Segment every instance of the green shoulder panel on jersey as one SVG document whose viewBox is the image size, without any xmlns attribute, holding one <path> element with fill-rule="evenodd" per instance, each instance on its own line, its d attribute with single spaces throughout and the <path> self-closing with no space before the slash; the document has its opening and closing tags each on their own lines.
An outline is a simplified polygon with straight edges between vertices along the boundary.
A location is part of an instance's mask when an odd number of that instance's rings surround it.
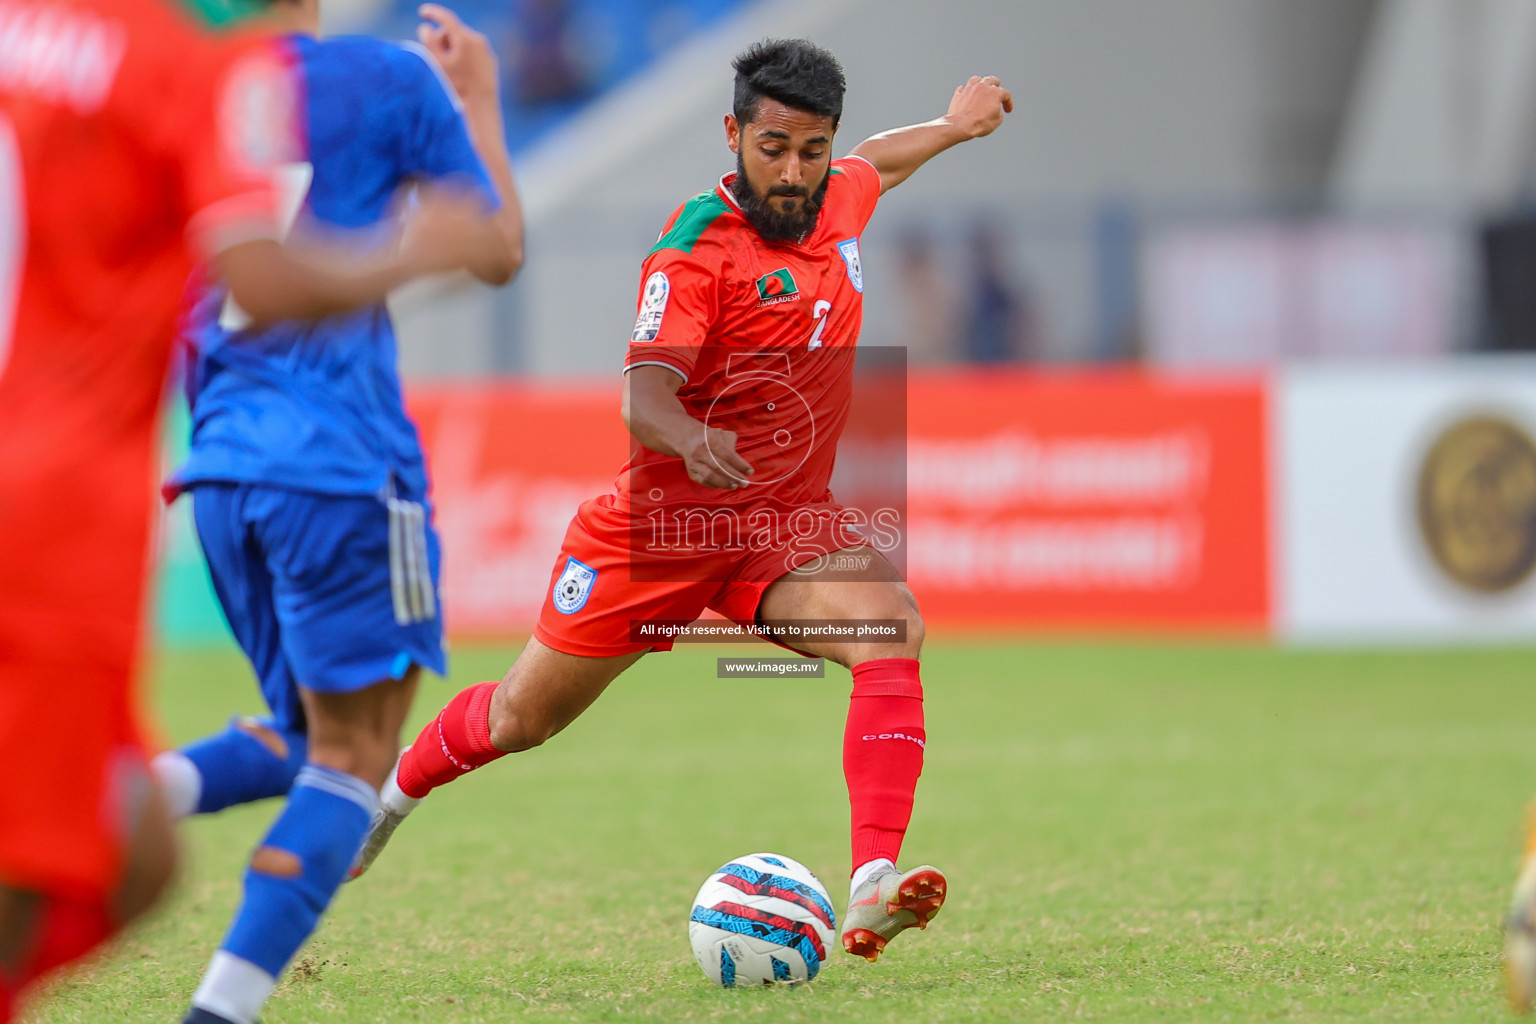
<svg viewBox="0 0 1536 1024">
<path fill-rule="evenodd" d="M 196 22 L 204 27 L 223 28 L 238 22 L 256 13 L 261 9 L 261 5 L 253 0 L 177 0 L 176 4 Z"/>
<path fill-rule="evenodd" d="M 706 229 L 729 210 L 729 205 L 714 192 L 710 191 L 696 196 L 688 201 L 672 226 L 658 241 L 649 253 L 653 254 L 664 249 L 675 249 L 686 253 L 691 251 Z"/>
</svg>

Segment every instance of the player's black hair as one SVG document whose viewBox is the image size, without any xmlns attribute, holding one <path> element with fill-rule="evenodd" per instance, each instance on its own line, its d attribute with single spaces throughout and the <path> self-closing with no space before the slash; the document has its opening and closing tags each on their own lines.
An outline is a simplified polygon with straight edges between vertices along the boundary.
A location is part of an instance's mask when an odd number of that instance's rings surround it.
<svg viewBox="0 0 1536 1024">
<path fill-rule="evenodd" d="M 804 39 L 779 39 L 756 42 L 736 57 L 733 63 L 735 71 L 733 114 L 741 125 L 751 123 L 757 115 L 760 100 L 766 96 L 791 108 L 831 118 L 834 128 L 840 121 L 846 84 L 842 66 L 830 52 Z"/>
</svg>

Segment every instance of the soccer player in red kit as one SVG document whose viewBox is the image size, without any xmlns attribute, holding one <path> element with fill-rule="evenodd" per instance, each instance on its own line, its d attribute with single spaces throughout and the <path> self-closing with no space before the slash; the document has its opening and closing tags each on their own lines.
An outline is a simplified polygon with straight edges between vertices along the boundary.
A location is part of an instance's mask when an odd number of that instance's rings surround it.
<svg viewBox="0 0 1536 1024">
<path fill-rule="evenodd" d="M 671 643 L 635 635 L 633 623 L 693 620 L 708 607 L 744 625 L 793 620 L 903 620 L 906 637 L 896 642 L 796 641 L 791 648 L 847 666 L 854 680 L 843 757 L 852 811 L 853 885 L 841 936 L 846 951 L 874 960 L 897 932 L 926 925 L 944 902 L 947 881 L 936 868 L 896 869 L 926 745 L 918 657 L 924 632 L 915 601 L 895 570 L 850 523 L 828 488 L 837 442 L 848 415 L 864 288 L 857 241 L 882 195 L 943 149 L 996 130 L 1013 101 L 995 77 L 975 77 L 957 89 L 943 118 L 868 138 L 842 160 L 830 159 L 845 88 L 835 57 L 802 39 L 755 44 L 737 58 L 733 113 L 724 118 L 728 146 L 737 156 L 737 171 L 675 213 L 642 268 L 638 315 L 626 361 L 625 422 L 640 446 L 611 493 L 584 503 L 568 529 L 534 636 L 501 683 L 485 682 L 459 693 L 403 754 L 355 871 L 364 871 L 405 814 L 433 788 L 505 754 L 539 745 L 571 723 L 629 664 Z"/>
<path fill-rule="evenodd" d="M 195 258 L 212 258 L 243 307 L 258 320 L 321 316 L 375 301 L 419 273 L 460 267 L 459 249 L 479 218 L 458 196 L 429 195 L 401 250 L 327 266 L 278 242 L 272 166 L 298 155 L 293 108 L 299 86 L 280 48 L 256 36 L 215 36 L 165 0 L 0 0 L 0 776 L 0 1021 L 11 1019 L 18 995 L 46 971 L 79 957 L 151 905 L 171 875 L 175 849 L 169 821 L 149 775 L 135 689 L 155 488 L 159 410 L 172 346 L 174 317 Z"/>
</svg>

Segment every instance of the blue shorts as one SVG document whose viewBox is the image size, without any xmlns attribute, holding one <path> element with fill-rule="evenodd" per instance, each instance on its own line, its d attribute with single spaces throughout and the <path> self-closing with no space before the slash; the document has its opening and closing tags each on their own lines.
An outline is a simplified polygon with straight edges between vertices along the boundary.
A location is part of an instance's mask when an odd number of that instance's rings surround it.
<svg viewBox="0 0 1536 1024">
<path fill-rule="evenodd" d="M 252 484 L 201 483 L 193 487 L 194 519 L 216 593 L 235 637 L 254 667 L 264 698 L 280 726 L 303 731 L 305 719 L 297 687 L 325 693 L 354 692 L 389 678 L 401 678 L 415 664 L 441 674 L 446 671 L 439 595 L 440 547 L 428 501 L 327 495 Z"/>
</svg>

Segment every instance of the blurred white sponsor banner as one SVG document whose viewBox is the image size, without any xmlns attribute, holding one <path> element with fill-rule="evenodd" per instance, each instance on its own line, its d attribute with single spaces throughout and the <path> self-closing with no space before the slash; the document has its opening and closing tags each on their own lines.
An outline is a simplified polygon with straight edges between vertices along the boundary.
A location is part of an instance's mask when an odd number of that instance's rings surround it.
<svg viewBox="0 0 1536 1024">
<path fill-rule="evenodd" d="M 1440 354 L 1452 336 L 1455 249 L 1447 232 L 1428 226 L 1334 222 L 1302 224 L 1250 224 L 1168 228 L 1153 235 L 1147 265 L 1147 348 L 1153 361 L 1169 366 L 1258 365 L 1296 357 L 1387 357 Z"/>
<path fill-rule="evenodd" d="M 1280 637 L 1308 642 L 1438 642 L 1468 640 L 1525 641 L 1536 639 L 1536 391 L 1536 360 L 1505 357 L 1443 361 L 1415 366 L 1297 366 L 1276 374 L 1274 388 L 1275 601 Z"/>
</svg>

